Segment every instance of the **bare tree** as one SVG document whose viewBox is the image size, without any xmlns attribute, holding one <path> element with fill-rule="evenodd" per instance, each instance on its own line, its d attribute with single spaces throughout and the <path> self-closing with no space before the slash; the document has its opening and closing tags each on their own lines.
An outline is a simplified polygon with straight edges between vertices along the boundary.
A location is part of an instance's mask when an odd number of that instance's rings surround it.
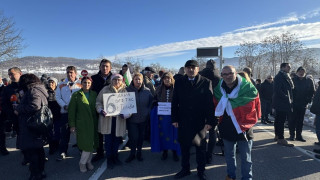
<svg viewBox="0 0 320 180">
<path fill-rule="evenodd" d="M 245 42 L 239 45 L 241 46 L 236 50 L 235 55 L 237 55 L 241 58 L 239 58 L 239 62 L 240 68 L 245 67 L 249 67 L 252 69 L 253 73 L 253 74 L 257 74 L 256 71 L 260 71 L 259 67 L 257 70 L 256 65 L 256 64 L 261 61 L 261 53 L 262 53 L 261 49 L 261 45 L 260 43 L 252 42 Z"/>
<path fill-rule="evenodd" d="M 24 45 L 22 45 L 23 39 L 21 36 L 21 30 L 18 30 L 15 28 L 15 24 L 12 18 L 5 17 L 1 11 L 0 13 L 0 61 L 8 60 L 9 59 L 13 57 L 21 51 L 24 47 Z"/>
</svg>

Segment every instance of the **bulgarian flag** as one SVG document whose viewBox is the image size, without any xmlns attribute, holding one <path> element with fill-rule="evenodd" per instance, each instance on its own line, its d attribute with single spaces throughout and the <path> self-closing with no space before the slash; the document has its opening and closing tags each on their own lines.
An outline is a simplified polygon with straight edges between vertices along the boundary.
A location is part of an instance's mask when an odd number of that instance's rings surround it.
<svg viewBox="0 0 320 180">
<path fill-rule="evenodd" d="M 130 72 L 130 68 L 129 67 L 124 75 L 123 74 L 125 84 L 128 86 L 129 86 L 132 80 L 132 77 Z"/>
<path fill-rule="evenodd" d="M 238 133 L 239 134 L 244 132 L 254 126 L 257 122 L 257 121 L 261 116 L 260 101 L 258 92 L 254 85 L 250 82 L 249 82 L 244 78 L 239 75 L 237 75 L 238 84 L 233 90 L 230 94 L 227 94 L 221 86 L 223 81 L 223 79 L 220 80 L 219 84 L 215 87 L 214 92 L 214 102 L 216 106 L 215 112 L 215 116 L 220 117 L 220 122 L 224 120 L 222 117 L 225 111 L 230 116 L 235 127 Z"/>
</svg>

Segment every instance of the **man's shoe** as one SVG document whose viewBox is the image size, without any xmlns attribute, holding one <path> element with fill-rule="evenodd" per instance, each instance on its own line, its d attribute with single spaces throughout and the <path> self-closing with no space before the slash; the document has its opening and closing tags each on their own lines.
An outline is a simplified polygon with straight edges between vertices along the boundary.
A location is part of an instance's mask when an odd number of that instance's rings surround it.
<svg viewBox="0 0 320 180">
<path fill-rule="evenodd" d="M 289 143 L 284 139 L 278 139 L 277 144 L 289 147 L 293 147 L 295 145 L 290 143 Z"/>
<path fill-rule="evenodd" d="M 207 156 L 206 159 L 206 164 L 211 164 L 212 162 L 212 156 Z"/>
<path fill-rule="evenodd" d="M 142 154 L 141 152 L 137 152 L 137 156 L 136 154 L 137 157 L 138 162 L 139 161 L 143 161 Z"/>
<path fill-rule="evenodd" d="M 79 166 L 80 172 L 84 173 L 88 171 L 87 170 L 86 164 L 83 164 L 79 163 Z"/>
<path fill-rule="evenodd" d="M 93 170 L 94 168 L 94 167 L 91 162 L 87 162 L 89 163 L 86 163 L 86 166 L 88 170 Z"/>
<path fill-rule="evenodd" d="M 98 153 L 92 158 L 92 162 L 95 162 L 100 160 L 104 158 L 104 154 L 102 153 Z"/>
<path fill-rule="evenodd" d="M 163 151 L 161 158 L 161 160 L 166 160 L 168 156 L 168 151 Z"/>
<path fill-rule="evenodd" d="M 204 172 L 200 173 L 198 171 L 197 175 L 199 179 L 200 180 L 206 180 L 207 178 L 205 173 Z"/>
<path fill-rule="evenodd" d="M 179 162 L 179 158 L 175 150 L 173 153 L 173 160 L 177 162 L 178 160 Z"/>
<path fill-rule="evenodd" d="M 9 152 L 6 148 L 3 148 L 3 150 L 2 148 L 0 152 L 2 156 L 3 154 L 4 156 L 9 154 Z"/>
<path fill-rule="evenodd" d="M 130 163 L 131 161 L 135 159 L 135 155 L 131 154 L 129 156 L 125 161 L 126 163 Z"/>
<path fill-rule="evenodd" d="M 320 154 L 320 149 L 313 149 L 313 152 Z"/>
<path fill-rule="evenodd" d="M 298 137 L 295 139 L 302 142 L 306 142 L 306 141 L 302 136 Z"/>
<path fill-rule="evenodd" d="M 294 136 L 290 136 L 289 139 L 290 141 L 294 141 L 295 140 Z"/>
<path fill-rule="evenodd" d="M 176 179 L 180 179 L 191 174 L 191 171 L 190 170 L 182 169 L 181 171 L 177 173 L 174 177 Z"/>
<path fill-rule="evenodd" d="M 56 161 L 61 161 L 65 159 L 66 159 L 66 153 L 62 153 L 56 157 Z"/>
<path fill-rule="evenodd" d="M 269 120 L 267 120 L 265 121 L 269 124 L 273 124 L 273 122 Z"/>
</svg>

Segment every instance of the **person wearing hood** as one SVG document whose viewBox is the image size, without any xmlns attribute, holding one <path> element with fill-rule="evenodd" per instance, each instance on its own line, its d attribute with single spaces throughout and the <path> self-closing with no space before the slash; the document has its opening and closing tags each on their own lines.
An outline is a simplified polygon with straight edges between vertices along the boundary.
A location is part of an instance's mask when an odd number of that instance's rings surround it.
<svg viewBox="0 0 320 180">
<path fill-rule="evenodd" d="M 144 85 L 143 80 L 143 76 L 141 73 L 137 73 L 133 75 L 133 80 L 130 85 L 130 86 L 125 89 L 129 92 L 133 92 L 135 93 L 137 109 L 137 113 L 134 114 L 133 113 L 131 117 L 127 119 L 127 122 L 128 136 L 130 140 L 130 144 L 129 145 L 131 150 L 130 153 L 129 157 L 124 162 L 128 163 L 137 158 L 138 161 L 143 161 L 142 154 L 142 147 L 145 134 L 145 131 L 149 117 L 149 114 L 151 110 L 152 100 L 153 102 L 153 96 L 148 88 Z"/>
<path fill-rule="evenodd" d="M 36 112 L 41 109 L 42 105 L 48 105 L 48 100 L 47 102 L 48 95 L 47 91 L 45 87 L 41 82 L 39 78 L 33 74 L 25 74 L 20 77 L 19 85 L 19 89 L 23 90 L 23 96 L 21 100 L 19 105 L 15 104 L 14 106 L 15 108 L 14 112 L 18 117 L 19 130 L 17 140 L 17 145 L 19 149 L 23 150 L 25 158 L 30 164 L 29 169 L 31 173 L 29 179 L 42 179 L 46 176 L 44 172 L 45 161 L 44 142 L 40 135 L 35 132 L 31 130 L 27 127 L 27 122 L 30 117 Z"/>
<path fill-rule="evenodd" d="M 64 82 L 61 82 L 56 90 L 56 99 L 60 107 L 61 116 L 58 127 L 60 130 L 60 140 L 58 152 L 59 153 L 56 158 L 57 161 L 60 161 L 66 158 L 67 155 L 68 145 L 70 137 L 70 129 L 68 125 L 68 107 L 72 94 L 76 92 L 81 89 L 81 83 L 79 79 L 77 78 L 77 74 L 76 67 L 72 66 L 67 66 L 66 71 L 67 77 Z"/>
<path fill-rule="evenodd" d="M 206 64 L 206 68 L 199 72 L 200 75 L 209 79 L 212 83 L 212 89 L 214 89 L 218 84 L 221 78 L 220 75 L 219 71 L 216 67 L 216 63 L 214 60 L 210 59 L 211 60 L 208 60 Z M 206 163 L 209 164 L 212 162 L 212 156 L 216 143 L 217 133 L 217 129 L 213 128 L 212 127 L 209 131 L 209 139 L 206 154 Z"/>
</svg>

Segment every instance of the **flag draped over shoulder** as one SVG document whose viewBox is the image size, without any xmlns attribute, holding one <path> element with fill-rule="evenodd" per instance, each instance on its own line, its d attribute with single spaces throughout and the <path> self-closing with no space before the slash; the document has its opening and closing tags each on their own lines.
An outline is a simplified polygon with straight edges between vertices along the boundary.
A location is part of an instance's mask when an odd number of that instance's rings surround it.
<svg viewBox="0 0 320 180">
<path fill-rule="evenodd" d="M 125 84 L 128 86 L 129 86 L 132 80 L 131 71 L 130 73 L 130 68 L 128 68 L 124 75 L 123 74 Z"/>
<path fill-rule="evenodd" d="M 244 78 L 238 75 L 237 74 L 238 84 L 233 90 L 230 94 L 227 94 L 221 86 L 223 81 L 223 79 L 220 80 L 219 84 L 215 87 L 214 92 L 214 103 L 216 104 L 216 108 L 215 115 L 220 117 L 224 115 L 225 110 L 231 118 L 234 125 L 236 129 L 239 134 L 249 129 L 255 125 L 257 121 L 261 116 L 260 102 L 259 95 L 257 90 L 251 82 L 249 82 Z M 224 121 L 221 117 L 219 121 Z"/>
<path fill-rule="evenodd" d="M 180 145 L 177 140 L 178 136 L 177 128 L 174 128 L 171 122 L 171 116 L 169 115 L 158 115 L 157 112 L 157 106 L 155 106 L 151 111 L 150 115 L 151 125 L 151 151 L 154 152 L 160 152 L 164 150 L 175 150 L 179 156 L 181 153 Z"/>
</svg>

